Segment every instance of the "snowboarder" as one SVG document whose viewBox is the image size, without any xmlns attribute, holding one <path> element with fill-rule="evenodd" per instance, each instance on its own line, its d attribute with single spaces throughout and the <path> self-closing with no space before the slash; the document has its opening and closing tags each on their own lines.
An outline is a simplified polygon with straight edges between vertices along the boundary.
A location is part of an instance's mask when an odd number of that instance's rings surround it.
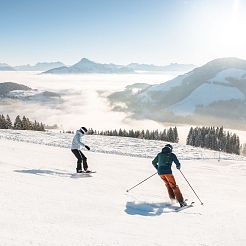
<svg viewBox="0 0 246 246">
<path fill-rule="evenodd" d="M 88 150 L 90 150 L 90 147 L 81 142 L 81 138 L 87 133 L 87 129 L 85 127 L 81 127 L 80 129 L 76 131 L 76 133 L 73 138 L 71 149 L 71 150 L 77 159 L 77 165 L 76 172 L 78 173 L 82 173 L 82 167 L 81 165 L 83 160 L 83 167 L 84 171 L 87 171 L 88 167 L 87 160 L 86 156 L 81 152 L 81 148 L 84 147 Z"/>
<path fill-rule="evenodd" d="M 153 166 L 157 169 L 158 174 L 163 181 L 164 181 L 168 191 L 169 196 L 171 200 L 172 201 L 176 199 L 179 203 L 181 207 L 185 206 L 187 205 L 183 198 L 182 194 L 178 186 L 177 185 L 171 169 L 172 163 L 173 161 L 176 165 L 176 169 L 180 169 L 181 165 L 175 154 L 173 153 L 172 152 L 173 146 L 167 143 L 160 153 L 157 154 L 157 155 L 152 162 Z"/>
</svg>

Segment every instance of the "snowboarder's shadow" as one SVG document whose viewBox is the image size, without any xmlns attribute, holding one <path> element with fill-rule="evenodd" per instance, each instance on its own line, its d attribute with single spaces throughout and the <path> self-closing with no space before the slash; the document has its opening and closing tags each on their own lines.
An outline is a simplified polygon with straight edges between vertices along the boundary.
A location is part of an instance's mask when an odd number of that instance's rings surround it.
<svg viewBox="0 0 246 246">
<path fill-rule="evenodd" d="M 156 203 L 138 202 L 127 202 L 125 212 L 130 215 L 134 215 L 151 216 L 159 216 L 164 213 L 167 213 L 174 212 L 175 208 L 177 208 L 176 206 L 172 205 L 169 203 Z"/>
<path fill-rule="evenodd" d="M 32 174 L 44 176 L 50 175 L 51 176 L 55 176 L 71 178 L 78 178 L 93 177 L 89 174 L 91 173 L 85 173 L 81 174 L 73 173 L 64 172 L 59 170 L 55 170 L 37 169 L 27 169 L 25 170 L 13 170 L 16 172 L 30 174 Z"/>
</svg>

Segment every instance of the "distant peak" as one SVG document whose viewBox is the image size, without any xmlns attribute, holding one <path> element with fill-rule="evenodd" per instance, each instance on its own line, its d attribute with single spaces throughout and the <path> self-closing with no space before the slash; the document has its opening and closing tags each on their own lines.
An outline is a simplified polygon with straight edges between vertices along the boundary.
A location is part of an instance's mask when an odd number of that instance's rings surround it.
<svg viewBox="0 0 246 246">
<path fill-rule="evenodd" d="M 79 63 L 94 63 L 94 62 L 86 58 L 82 58 Z"/>
</svg>

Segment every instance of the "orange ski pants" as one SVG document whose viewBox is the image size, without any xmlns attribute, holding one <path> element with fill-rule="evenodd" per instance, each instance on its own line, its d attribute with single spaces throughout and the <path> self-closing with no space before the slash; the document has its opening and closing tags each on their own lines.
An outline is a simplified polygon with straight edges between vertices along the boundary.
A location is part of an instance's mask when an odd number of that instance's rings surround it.
<svg viewBox="0 0 246 246">
<path fill-rule="evenodd" d="M 164 181 L 167 188 L 170 199 L 175 199 L 175 197 L 178 202 L 183 202 L 183 197 L 181 192 L 178 186 L 177 185 L 174 177 L 173 174 L 163 174 L 161 175 L 160 176 L 163 181 Z"/>
</svg>

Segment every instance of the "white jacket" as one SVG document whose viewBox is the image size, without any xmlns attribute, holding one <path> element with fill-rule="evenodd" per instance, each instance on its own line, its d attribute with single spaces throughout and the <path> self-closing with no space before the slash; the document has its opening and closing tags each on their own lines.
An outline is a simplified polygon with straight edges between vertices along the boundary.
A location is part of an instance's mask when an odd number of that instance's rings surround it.
<svg viewBox="0 0 246 246">
<path fill-rule="evenodd" d="M 85 144 L 81 142 L 81 138 L 85 135 L 79 130 L 77 130 L 76 133 L 73 138 L 72 142 L 71 149 L 76 149 L 80 150 L 81 148 L 85 146 Z"/>
</svg>

